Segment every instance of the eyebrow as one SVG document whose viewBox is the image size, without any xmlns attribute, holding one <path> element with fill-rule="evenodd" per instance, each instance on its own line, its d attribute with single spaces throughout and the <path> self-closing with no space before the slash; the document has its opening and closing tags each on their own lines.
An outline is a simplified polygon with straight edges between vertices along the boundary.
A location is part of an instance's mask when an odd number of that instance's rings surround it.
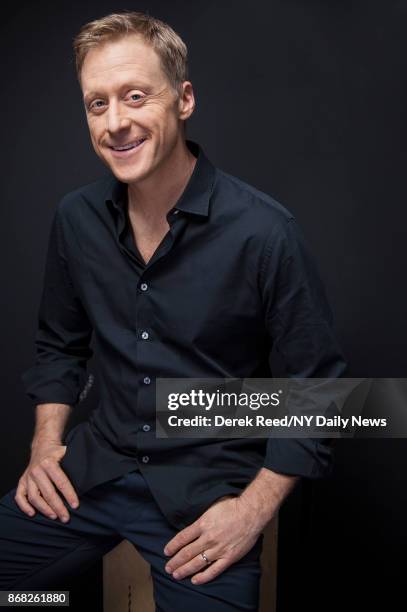
<svg viewBox="0 0 407 612">
<path fill-rule="evenodd" d="M 137 89 L 142 89 L 148 92 L 152 91 L 152 87 L 147 85 L 146 83 L 138 82 L 139 83 L 133 82 L 129 83 L 126 83 L 122 84 L 119 88 L 119 90 L 128 89 L 126 88 Z M 90 91 L 83 96 L 83 101 L 86 103 L 87 100 L 95 96 L 103 96 L 104 94 L 100 92 L 96 91 Z"/>
</svg>

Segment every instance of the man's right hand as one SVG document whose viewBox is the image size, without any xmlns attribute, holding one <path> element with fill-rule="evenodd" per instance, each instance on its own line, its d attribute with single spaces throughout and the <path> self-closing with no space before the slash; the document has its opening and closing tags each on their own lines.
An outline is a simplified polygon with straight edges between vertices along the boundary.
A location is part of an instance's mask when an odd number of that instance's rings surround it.
<svg viewBox="0 0 407 612">
<path fill-rule="evenodd" d="M 30 516 L 34 516 L 36 509 L 46 516 L 53 519 L 59 518 L 63 522 L 68 522 L 69 514 L 57 490 L 61 492 L 72 508 L 79 507 L 79 499 L 71 483 L 59 464 L 66 452 L 67 446 L 61 444 L 57 441 L 43 440 L 33 445 L 29 464 L 19 480 L 14 499 L 21 510 Z"/>
</svg>

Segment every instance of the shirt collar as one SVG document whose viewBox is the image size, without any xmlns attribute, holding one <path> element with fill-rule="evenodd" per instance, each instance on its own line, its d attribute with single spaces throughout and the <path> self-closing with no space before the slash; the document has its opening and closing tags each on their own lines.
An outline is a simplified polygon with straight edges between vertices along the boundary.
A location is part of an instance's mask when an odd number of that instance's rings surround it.
<svg viewBox="0 0 407 612">
<path fill-rule="evenodd" d="M 204 217 L 208 217 L 210 198 L 213 190 L 215 174 L 215 167 L 206 156 L 202 148 L 197 142 L 186 139 L 186 144 L 197 159 L 194 169 L 184 190 L 177 202 L 173 208 L 185 212 Z M 122 182 L 113 175 L 105 196 L 105 201 L 108 206 L 112 205 L 117 208 L 123 207 L 127 201 L 127 183 Z"/>
</svg>

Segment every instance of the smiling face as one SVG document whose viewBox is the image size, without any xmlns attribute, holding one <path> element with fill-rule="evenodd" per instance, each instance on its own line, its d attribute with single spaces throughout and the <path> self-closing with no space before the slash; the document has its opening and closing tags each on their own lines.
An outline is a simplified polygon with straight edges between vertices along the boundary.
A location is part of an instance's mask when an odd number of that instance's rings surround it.
<svg viewBox="0 0 407 612">
<path fill-rule="evenodd" d="M 90 50 L 86 56 L 81 71 L 81 84 L 89 130 L 95 152 L 120 180 L 127 183 L 138 182 L 148 177 L 163 164 L 184 140 L 183 123 L 193 112 L 194 100 L 191 82 L 185 81 L 182 85 L 182 94 L 178 97 L 162 69 L 159 57 L 155 50 L 136 33 L 117 40 L 104 43 Z"/>
</svg>

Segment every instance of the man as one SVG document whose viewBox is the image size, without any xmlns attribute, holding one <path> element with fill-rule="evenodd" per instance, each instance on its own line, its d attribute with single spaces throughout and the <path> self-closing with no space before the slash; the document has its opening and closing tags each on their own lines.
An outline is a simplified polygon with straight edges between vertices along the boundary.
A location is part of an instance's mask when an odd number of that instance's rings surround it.
<svg viewBox="0 0 407 612">
<path fill-rule="evenodd" d="M 36 422 L 30 462 L 15 488 L 1 499 L 1 589 L 52 588 L 82 570 L 125 537 L 134 543 L 151 565 L 157 609 L 171 611 L 179 608 L 218 611 L 257 610 L 262 531 L 300 477 L 319 478 L 328 473 L 331 465 L 331 446 L 314 439 L 160 439 L 155 436 L 155 379 L 162 377 L 271 377 L 269 358 L 273 346 L 282 354 L 289 377 L 341 377 L 346 367 L 332 331 L 332 318 L 320 279 L 292 214 L 267 195 L 214 167 L 198 144 L 185 138 L 184 126 L 195 106 L 192 84 L 187 79 L 187 51 L 184 43 L 168 25 L 142 13 L 113 14 L 84 26 L 74 42 L 77 69 L 92 143 L 98 156 L 111 169 L 108 176 L 67 194 L 58 204 L 51 229 L 37 337 L 37 362 L 22 375 L 28 395 L 36 404 Z M 63 436 L 71 408 L 83 399 L 93 380 L 85 377 L 92 333 L 98 359 L 99 406 L 88 419 Z"/>
</svg>

